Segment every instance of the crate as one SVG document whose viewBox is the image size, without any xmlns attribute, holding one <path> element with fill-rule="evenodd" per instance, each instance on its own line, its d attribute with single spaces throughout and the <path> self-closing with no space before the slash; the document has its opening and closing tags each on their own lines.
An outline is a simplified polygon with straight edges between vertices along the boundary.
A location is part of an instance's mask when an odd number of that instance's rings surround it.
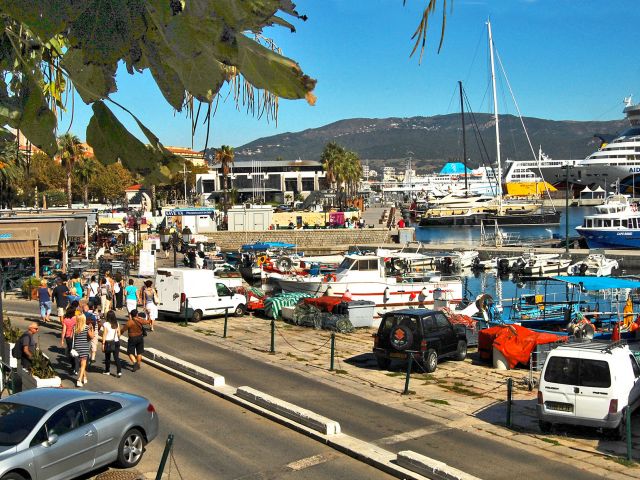
<svg viewBox="0 0 640 480">
<path fill-rule="evenodd" d="M 365 327 L 373 327 L 373 319 L 375 312 L 375 303 L 371 301 L 361 300 L 355 300 L 357 301 L 352 301 L 347 304 L 347 313 L 349 320 L 354 328 Z"/>
</svg>

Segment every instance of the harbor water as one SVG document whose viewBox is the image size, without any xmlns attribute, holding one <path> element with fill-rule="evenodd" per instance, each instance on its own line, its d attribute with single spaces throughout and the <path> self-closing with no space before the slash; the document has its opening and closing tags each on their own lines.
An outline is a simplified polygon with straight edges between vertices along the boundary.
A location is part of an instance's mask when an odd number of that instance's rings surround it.
<svg viewBox="0 0 640 480">
<path fill-rule="evenodd" d="M 452 227 L 420 227 L 416 226 L 416 240 L 425 243 L 449 243 L 454 242 L 471 247 L 480 243 L 481 235 L 481 228 L 464 226 Z M 500 230 L 506 234 L 514 241 L 521 243 L 538 240 L 557 238 L 564 239 L 566 232 L 566 216 L 564 209 L 560 209 L 561 215 L 560 223 L 555 225 L 510 226 L 501 226 Z M 593 213 L 594 209 L 589 207 L 570 207 L 568 216 L 569 220 L 569 237 L 577 237 L 576 227 L 582 224 L 584 216 Z M 493 233 L 494 226 L 488 225 L 484 227 L 487 233 Z"/>
</svg>

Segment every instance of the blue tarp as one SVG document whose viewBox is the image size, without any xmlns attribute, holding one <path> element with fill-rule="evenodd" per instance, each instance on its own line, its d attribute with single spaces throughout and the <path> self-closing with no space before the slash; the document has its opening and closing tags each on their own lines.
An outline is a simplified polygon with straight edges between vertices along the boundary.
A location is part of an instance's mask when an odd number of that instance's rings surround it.
<svg viewBox="0 0 640 480">
<path fill-rule="evenodd" d="M 279 242 L 257 242 L 252 244 L 246 244 L 241 247 L 243 251 L 265 251 L 268 249 L 292 249 L 296 247 L 296 245 L 287 243 Z"/>
<path fill-rule="evenodd" d="M 624 278 L 603 277 L 585 276 L 557 276 L 553 279 L 576 285 L 581 285 L 585 290 L 594 291 L 600 290 L 619 289 L 627 288 L 632 289 L 640 289 L 640 281 Z"/>
<path fill-rule="evenodd" d="M 440 172 L 441 175 L 457 175 L 465 173 L 465 168 L 463 163 L 457 162 L 450 162 L 446 163 Z M 469 169 L 466 169 L 466 173 L 469 174 L 473 171 Z"/>
</svg>

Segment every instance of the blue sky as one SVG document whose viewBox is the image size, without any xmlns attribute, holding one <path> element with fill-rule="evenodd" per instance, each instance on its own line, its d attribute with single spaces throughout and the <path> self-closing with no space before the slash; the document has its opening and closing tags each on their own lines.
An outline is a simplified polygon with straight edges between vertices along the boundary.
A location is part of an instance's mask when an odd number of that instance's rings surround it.
<svg viewBox="0 0 640 480">
<path fill-rule="evenodd" d="M 401 0 L 294 0 L 299 12 L 309 17 L 308 22 L 296 21 L 297 33 L 280 28 L 268 29 L 265 34 L 274 39 L 285 55 L 297 60 L 305 73 L 318 80 L 315 92 L 317 103 L 312 107 L 304 101 L 280 101 L 278 125 L 254 118 L 229 100 L 219 108 L 211 129 L 209 146 L 230 145 L 236 147 L 261 137 L 318 127 L 344 118 L 365 117 L 375 118 L 425 116 L 458 112 L 457 81 L 462 79 L 474 112 L 491 111 L 489 104 L 486 35 L 486 19 L 491 17 L 494 41 L 523 115 L 558 120 L 605 120 L 622 118 L 622 98 L 633 93 L 640 102 L 640 28 L 640 9 L 636 0 L 449 0 L 444 44 L 440 54 L 436 53 L 441 24 L 441 10 L 431 18 L 427 49 L 420 65 L 417 56 L 409 57 L 413 44 L 411 38 L 427 0 L 408 0 L 404 8 Z M 192 146 L 190 122 L 184 113 L 173 113 L 149 74 L 130 76 L 121 68 L 117 78 L 119 90 L 112 98 L 128 107 L 167 145 Z M 77 98 L 72 131 L 83 139 L 91 111 Z M 516 113 L 506 88 L 498 94 L 501 113 Z M 205 127 L 200 125 L 193 142 L 193 148 L 202 149 L 205 143 Z M 136 129 L 125 113 L 112 106 L 117 116 L 136 134 Z M 61 126 L 65 130 L 70 116 L 67 112 Z"/>
</svg>

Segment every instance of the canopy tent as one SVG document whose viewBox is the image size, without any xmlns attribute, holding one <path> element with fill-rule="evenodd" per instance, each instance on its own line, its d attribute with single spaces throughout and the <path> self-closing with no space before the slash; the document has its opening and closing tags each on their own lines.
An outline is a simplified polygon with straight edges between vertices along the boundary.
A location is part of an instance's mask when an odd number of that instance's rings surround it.
<svg viewBox="0 0 640 480">
<path fill-rule="evenodd" d="M 439 173 L 441 175 L 450 175 L 471 174 L 472 170 L 465 167 L 463 163 L 457 162 L 450 162 L 445 164 Z"/>
<path fill-rule="evenodd" d="M 256 242 L 252 244 L 246 244 L 241 247 L 242 251 L 265 251 L 269 249 L 292 249 L 297 248 L 295 244 L 286 243 L 282 242 Z"/>
<path fill-rule="evenodd" d="M 592 193 L 593 198 L 604 198 L 606 193 L 604 189 L 600 186 L 599 186 L 594 190 L 593 191 L 593 195 Z"/>
<path fill-rule="evenodd" d="M 595 291 L 617 289 L 640 289 L 640 281 L 632 279 L 626 278 L 600 277 L 586 276 L 557 276 L 553 279 L 563 282 L 579 286 L 586 290 Z"/>
<path fill-rule="evenodd" d="M 585 186 L 585 188 L 579 192 L 579 197 L 582 199 L 592 199 L 593 197 L 594 192 L 589 186 Z"/>
</svg>

